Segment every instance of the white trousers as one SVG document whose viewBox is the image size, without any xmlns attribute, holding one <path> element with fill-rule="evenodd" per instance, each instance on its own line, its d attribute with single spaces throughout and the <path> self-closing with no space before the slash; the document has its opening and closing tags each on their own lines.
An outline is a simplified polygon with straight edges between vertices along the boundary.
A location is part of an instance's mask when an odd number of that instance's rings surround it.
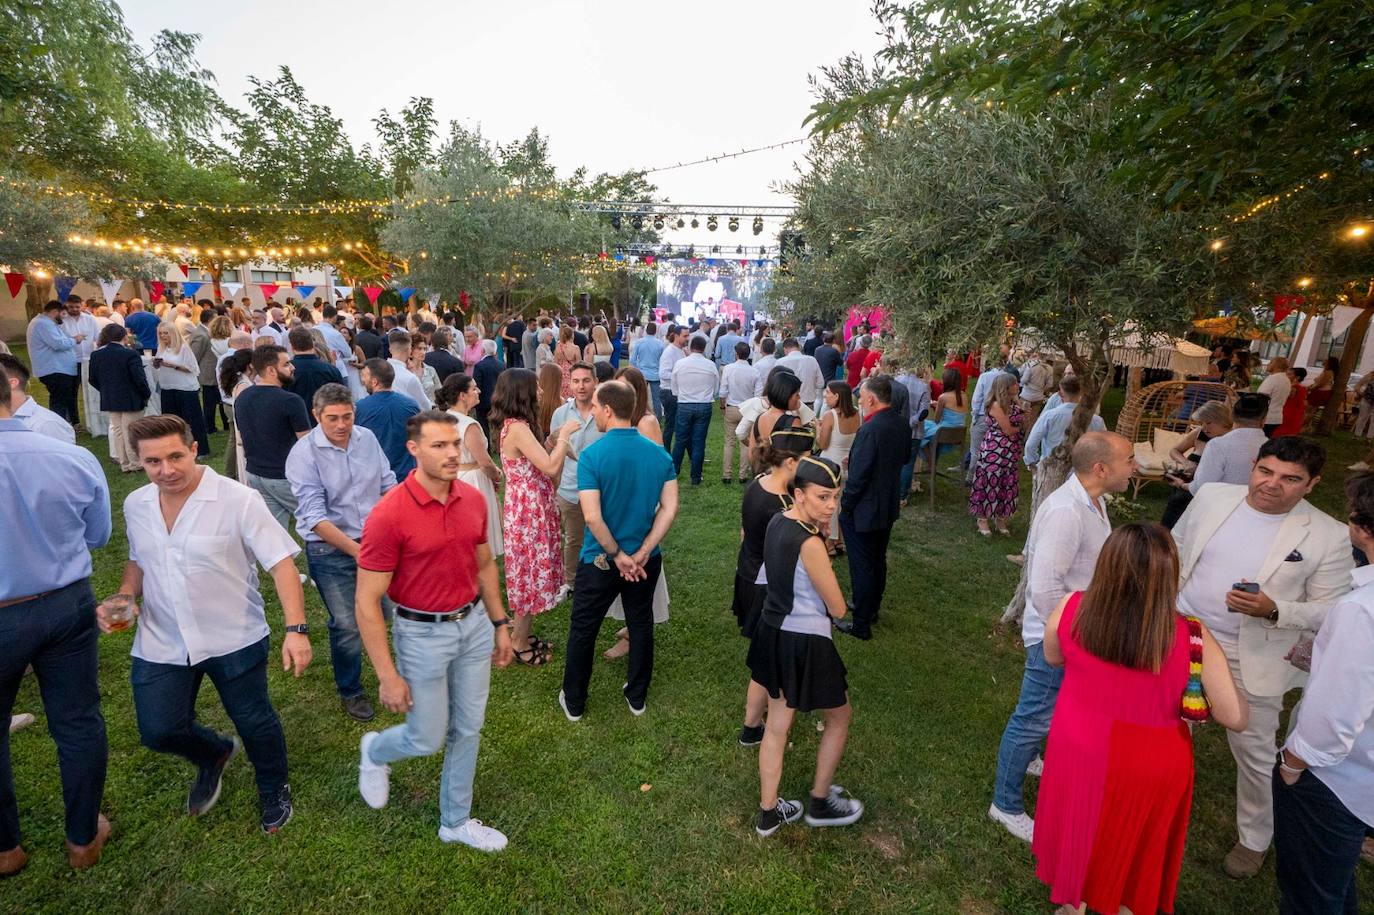
<svg viewBox="0 0 1374 915">
<path fill-rule="evenodd" d="M 1237 649 L 1227 648 L 1226 652 L 1232 676 L 1240 693 L 1249 705 L 1248 727 L 1242 732 L 1227 731 L 1227 740 L 1237 765 L 1236 804 L 1237 833 L 1240 843 L 1250 850 L 1261 852 L 1267 850 L 1273 838 L 1272 774 L 1278 747 L 1276 739 L 1283 702 L 1283 696 L 1258 697 L 1246 690 L 1241 673 Z"/>
</svg>

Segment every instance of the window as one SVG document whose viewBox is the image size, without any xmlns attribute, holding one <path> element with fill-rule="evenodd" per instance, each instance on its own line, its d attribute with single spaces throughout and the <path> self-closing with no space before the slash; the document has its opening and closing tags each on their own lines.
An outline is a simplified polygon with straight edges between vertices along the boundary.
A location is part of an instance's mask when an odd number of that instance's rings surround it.
<svg viewBox="0 0 1374 915">
<path fill-rule="evenodd" d="M 293 276 L 292 271 L 268 270 L 259 270 L 255 269 L 250 271 L 250 281 L 255 284 L 260 283 L 276 283 L 282 285 L 288 285 L 292 282 Z"/>
</svg>

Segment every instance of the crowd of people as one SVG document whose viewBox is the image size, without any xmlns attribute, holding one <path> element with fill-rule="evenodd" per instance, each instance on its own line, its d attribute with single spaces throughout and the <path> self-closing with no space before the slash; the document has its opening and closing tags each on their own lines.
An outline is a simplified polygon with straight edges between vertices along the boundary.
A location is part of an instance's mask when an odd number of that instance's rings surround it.
<svg viewBox="0 0 1374 915">
<path fill-rule="evenodd" d="M 70 864 L 94 865 L 110 832 L 100 809 L 107 754 L 95 660 L 98 634 L 135 627 L 131 679 L 139 736 L 147 749 L 182 756 L 194 769 L 185 810 L 198 817 L 216 805 L 226 767 L 242 751 L 255 770 L 262 830 L 277 832 L 293 816 L 285 735 L 266 688 L 271 639 L 255 568 L 267 571 L 283 611 L 282 666 L 300 676 L 313 659 L 303 588 L 312 582 L 326 608 L 330 662 L 342 713 L 362 723 L 377 717 L 363 678 L 364 657 L 376 673 L 378 702 L 405 722 L 362 735 L 357 763 L 359 793 L 370 808 L 387 805 L 392 765 L 443 750 L 439 838 L 494 853 L 507 845 L 502 832 L 472 817 L 473 787 L 492 666 L 565 664 L 555 702 L 570 723 L 587 716 L 596 642 L 608 615 L 624 622 L 604 657 L 627 659 L 622 693 L 631 715 L 647 711 L 654 670 L 654 632 L 670 611 L 663 545 L 679 511 L 679 479 L 704 484 L 707 433 L 718 411 L 724 428 L 721 485 L 743 487 L 732 609 L 748 647 L 740 745 L 759 747 L 758 836 L 803 819 L 813 827 L 852 825 L 865 806 L 836 782 L 853 710 L 835 631 L 868 641 L 882 620 L 891 534 L 919 476 L 956 429 L 977 534 L 1009 534 L 1026 465 L 1034 476 L 1063 450 L 1083 390 L 1044 353 L 949 354 L 938 379 L 881 333 L 862 327 L 846 341 L 811 320 L 794 335 L 733 322 L 665 323 L 512 314 L 490 322 L 419 308 L 375 318 L 347 302 L 264 309 L 204 302 L 94 305 L 74 297 L 37 315 L 28 333 L 30 364 L 0 353 L 0 468 L 15 495 L 0 510 L 18 545 L 0 595 L 21 636 L 0 647 L 0 706 L 9 717 L 21 675 L 33 666 L 61 762 Z M 1135 468 L 1132 444 L 1093 418 L 1070 448 L 1068 480 L 1039 499 L 1025 545 L 1024 679 L 998 750 L 989 817 L 1031 845 L 1052 900 L 1070 909 L 1172 911 L 1192 795 L 1191 725 L 1208 716 L 1227 729 L 1237 768 L 1237 840 L 1222 865 L 1232 878 L 1254 877 L 1273 843 L 1284 912 L 1354 911 L 1354 870 L 1374 814 L 1373 580 L 1353 559 L 1374 545 L 1374 474 L 1351 478 L 1347 525 L 1306 503 L 1325 466 L 1321 447 L 1286 430 L 1293 380 L 1277 358 L 1258 391 L 1194 411 L 1195 430 L 1178 445 L 1166 523 L 1111 526 L 1106 497 L 1126 490 Z M 104 466 L 74 440 L 81 419 L 88 433 L 108 435 L 111 467 L 148 476 L 123 504 L 129 553 L 118 593 L 96 602 L 90 554 L 112 535 Z M 798 711 L 819 714 L 823 729 L 808 798 L 792 801 L 780 790 L 789 730 Z M 0 749 L 0 874 L 16 873 L 25 863 L 6 745 Z M 222 735 L 196 721 L 196 695 L 208 675 L 236 730 Z M 541 616 L 572 600 L 562 652 Z M 1277 732 L 1285 694 L 1305 688 L 1281 750 Z M 230 431 L 221 473 L 208 464 L 210 429 Z M 49 390 L 50 412 L 25 393 L 31 373 Z M 1034 820 L 1023 798 L 1027 776 L 1042 778 Z M 834 572 L 839 556 L 848 562 L 850 597 Z"/>
</svg>

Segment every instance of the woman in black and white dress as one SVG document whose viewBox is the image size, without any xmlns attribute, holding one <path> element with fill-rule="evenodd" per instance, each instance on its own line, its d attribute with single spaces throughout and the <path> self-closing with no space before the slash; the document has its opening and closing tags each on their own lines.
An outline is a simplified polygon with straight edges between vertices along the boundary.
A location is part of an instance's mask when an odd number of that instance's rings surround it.
<svg viewBox="0 0 1374 915">
<path fill-rule="evenodd" d="M 764 606 L 747 656 L 753 679 L 769 693 L 768 712 L 759 758 L 760 804 L 756 816 L 756 833 L 765 837 L 803 816 L 812 827 L 851 825 L 862 816 L 864 806 L 832 781 L 843 752 L 852 711 L 848 698 L 846 671 L 831 638 L 832 620 L 844 617 L 847 605 L 826 552 L 823 533 L 838 505 L 841 471 L 831 460 L 806 456 L 799 461 L 791 488 L 793 507 L 771 519 L 765 539 L 763 561 L 767 582 Z M 783 756 L 795 712 L 823 711 L 824 723 L 808 805 L 779 797 Z"/>
</svg>

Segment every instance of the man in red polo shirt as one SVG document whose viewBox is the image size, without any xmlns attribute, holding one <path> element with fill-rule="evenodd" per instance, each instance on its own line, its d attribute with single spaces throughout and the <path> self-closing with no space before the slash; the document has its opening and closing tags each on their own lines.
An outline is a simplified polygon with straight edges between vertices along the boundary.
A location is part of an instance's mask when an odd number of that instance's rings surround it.
<svg viewBox="0 0 1374 915">
<path fill-rule="evenodd" d="M 506 847 L 506 836 L 469 816 L 479 741 L 490 684 L 490 666 L 506 667 L 512 658 L 509 624 L 501 598 L 497 567 L 487 541 L 485 500 L 477 490 L 456 479 L 460 462 L 460 440 L 455 416 L 431 409 L 412 416 L 407 423 L 407 449 L 417 463 L 413 474 L 381 498 L 365 522 L 357 564 L 357 623 L 366 651 L 379 677 L 379 700 L 390 711 L 407 713 L 406 723 L 362 736 L 358 787 L 367 804 L 377 810 L 387 804 L 390 762 L 430 755 L 445 747 L 440 800 L 440 839 L 495 853 Z M 396 603 L 394 630 L 396 660 L 393 664 L 380 604 L 384 592 Z"/>
</svg>

